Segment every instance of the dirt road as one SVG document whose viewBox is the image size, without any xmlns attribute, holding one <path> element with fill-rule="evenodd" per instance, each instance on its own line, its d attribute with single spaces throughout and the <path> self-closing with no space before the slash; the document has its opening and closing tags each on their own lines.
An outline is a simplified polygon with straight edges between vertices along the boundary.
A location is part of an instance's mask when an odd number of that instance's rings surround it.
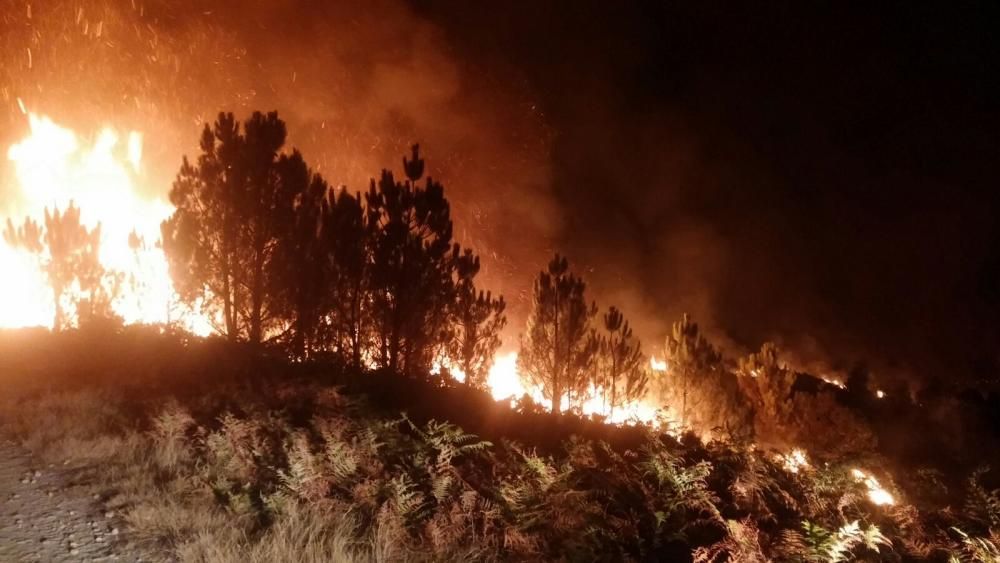
<svg viewBox="0 0 1000 563">
<path fill-rule="evenodd" d="M 31 454 L 15 444 L 0 440 L 0 563 L 35 562 L 144 561 L 126 541 L 122 523 L 115 513 L 104 511 L 100 494 L 94 493 L 80 478 L 80 467 L 43 465 L 33 461 Z"/>
</svg>

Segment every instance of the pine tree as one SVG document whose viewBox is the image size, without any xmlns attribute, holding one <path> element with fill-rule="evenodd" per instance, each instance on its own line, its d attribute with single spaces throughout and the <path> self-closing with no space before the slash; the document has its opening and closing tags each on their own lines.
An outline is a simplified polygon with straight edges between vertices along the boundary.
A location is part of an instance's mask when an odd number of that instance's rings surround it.
<svg viewBox="0 0 1000 563">
<path fill-rule="evenodd" d="M 100 224 L 90 230 L 80 222 L 80 209 L 72 204 L 62 213 L 59 209 L 45 210 L 44 228 L 29 217 L 17 228 L 9 218 L 4 233 L 4 238 L 9 244 L 23 248 L 36 255 L 52 289 L 55 311 L 52 328 L 58 332 L 72 325 L 74 318 L 64 309 L 67 302 L 72 308 L 77 322 L 112 317 L 111 304 L 116 296 L 118 284 L 114 283 L 120 277 L 107 273 L 99 260 L 99 251 L 101 235 Z M 69 293 L 74 286 L 78 288 L 79 292 Z"/>
<path fill-rule="evenodd" d="M 680 404 L 680 415 L 682 424 L 689 424 L 689 403 L 700 403 L 699 391 L 700 383 L 699 378 L 704 377 L 711 371 L 721 369 L 721 354 L 701 335 L 697 323 L 693 322 L 688 315 L 684 314 L 681 321 L 675 322 L 667 338 L 665 348 L 667 360 L 670 369 L 668 377 L 673 383 L 675 401 L 679 394 Z"/>
<path fill-rule="evenodd" d="M 164 248 L 175 284 L 183 300 L 192 303 L 202 297 L 210 313 L 221 314 L 222 322 L 217 328 L 232 340 L 243 339 L 259 344 L 281 321 L 269 278 L 274 269 L 272 263 L 279 239 L 293 228 L 286 223 L 289 214 L 277 212 L 295 193 L 282 192 L 278 171 L 279 151 L 285 143 L 286 128 L 275 112 L 264 114 L 256 112 L 240 126 L 231 113 L 221 113 L 213 127 L 205 125 L 200 144 L 202 153 L 194 165 L 185 157 L 169 197 L 177 211 L 162 226 Z"/>
<path fill-rule="evenodd" d="M 721 353 L 704 338 L 697 325 L 685 314 L 681 321 L 674 323 L 672 330 L 666 341 L 666 356 L 669 369 L 659 380 L 662 399 L 674 409 L 678 409 L 682 424 L 701 431 L 720 429 L 744 437 L 753 431 L 753 413 L 748 400 L 741 390 L 737 377 L 724 364 Z"/>
<path fill-rule="evenodd" d="M 590 327 L 590 321 L 597 314 L 596 305 L 585 303 L 585 282 L 569 273 L 568 261 L 557 254 L 549 264 L 547 270 L 540 272 L 533 286 L 533 307 L 528 320 L 526 332 L 522 337 L 518 363 L 519 370 L 542 388 L 544 396 L 552 401 L 553 412 L 561 413 L 563 397 L 572 399 L 585 391 L 598 345 Z"/>
<path fill-rule="evenodd" d="M 361 368 L 364 350 L 369 347 L 371 335 L 371 280 L 372 264 L 371 257 L 373 233 L 359 193 L 354 197 L 341 188 L 330 199 L 323 216 L 321 235 L 328 275 L 328 303 L 326 319 L 322 327 L 325 342 L 348 364 L 355 368 Z"/>
<path fill-rule="evenodd" d="M 289 321 L 288 331 L 292 354 L 304 358 L 312 355 L 324 347 L 318 336 L 320 320 L 324 316 L 329 290 L 330 273 L 321 231 L 331 191 L 325 179 L 310 170 L 298 150 L 289 155 L 281 155 L 275 166 L 278 184 L 274 213 L 277 224 L 290 226 L 288 231 L 276 237 L 276 248 L 269 272 L 270 290 L 278 302 L 275 306 L 276 312 Z"/>
<path fill-rule="evenodd" d="M 795 392 L 795 384 L 799 377 L 812 377 L 800 374 L 780 363 L 778 347 L 771 343 L 765 343 L 759 352 L 751 354 L 739 361 L 738 383 L 753 410 L 754 429 L 758 439 L 774 445 L 812 448 L 831 454 L 835 452 L 844 454 L 865 451 L 873 445 L 874 438 L 870 428 L 850 409 L 841 404 L 830 385 L 813 392 Z"/>
<path fill-rule="evenodd" d="M 506 325 L 506 317 L 504 313 L 506 305 L 501 295 L 494 298 L 490 292 L 477 291 L 474 280 L 480 269 L 480 259 L 468 249 L 459 255 L 456 247 L 456 275 L 457 279 L 452 322 L 452 333 L 448 348 L 450 357 L 466 375 L 466 383 L 476 388 L 485 388 L 487 375 L 495 354 L 501 343 L 500 333 Z"/>
<path fill-rule="evenodd" d="M 633 338 L 633 332 L 621 311 L 612 305 L 603 317 L 603 325 L 606 333 L 600 337 L 598 355 L 598 382 L 603 389 L 605 407 L 610 417 L 613 417 L 615 408 L 637 400 L 644 396 L 648 382 L 648 374 L 645 368 L 640 342 Z"/>
<path fill-rule="evenodd" d="M 441 184 L 428 177 L 423 187 L 416 185 L 424 173 L 424 162 L 419 155 L 419 145 L 413 145 L 411 159 L 402 158 L 407 181 L 397 182 L 390 171 L 384 170 L 378 182 L 373 180 L 366 196 L 368 223 L 373 232 L 371 281 L 373 317 L 378 350 L 376 354 L 378 364 L 388 369 L 414 373 L 429 370 L 433 353 L 447 342 L 449 308 L 454 298 L 453 270 L 455 266 L 450 256 L 452 244 L 452 225 L 450 207 Z"/>
</svg>

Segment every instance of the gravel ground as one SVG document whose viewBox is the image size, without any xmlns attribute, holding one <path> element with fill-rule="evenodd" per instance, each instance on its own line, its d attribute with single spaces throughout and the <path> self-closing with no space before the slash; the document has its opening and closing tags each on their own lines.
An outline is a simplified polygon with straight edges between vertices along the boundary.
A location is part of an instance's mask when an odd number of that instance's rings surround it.
<svg viewBox="0 0 1000 563">
<path fill-rule="evenodd" d="M 152 560 L 141 556 L 133 546 L 129 546 L 123 530 L 123 523 L 117 515 L 104 509 L 101 496 L 79 478 L 82 470 L 69 465 L 57 466 L 35 462 L 29 452 L 12 443 L 0 441 L 0 563 L 29 562 L 45 562 L 120 561 L 135 562 Z"/>
</svg>

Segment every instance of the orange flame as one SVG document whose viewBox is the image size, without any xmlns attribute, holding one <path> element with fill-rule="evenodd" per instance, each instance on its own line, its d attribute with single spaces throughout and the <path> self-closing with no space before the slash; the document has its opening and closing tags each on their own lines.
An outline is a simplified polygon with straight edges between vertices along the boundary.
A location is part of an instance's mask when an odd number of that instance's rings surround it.
<svg viewBox="0 0 1000 563">
<path fill-rule="evenodd" d="M 135 131 L 122 135 L 110 128 L 103 128 L 91 143 L 84 142 L 71 130 L 57 124 L 47 117 L 28 112 L 30 135 L 9 148 L 7 156 L 13 167 L 15 182 L 15 198 L 2 219 L 20 224 L 28 217 L 40 221 L 46 209 L 66 210 L 72 203 L 80 208 L 81 221 L 88 229 L 101 225 L 99 260 L 105 269 L 124 274 L 123 292 L 112 304 L 112 309 L 127 323 L 158 323 L 179 322 L 195 334 L 207 334 L 212 329 L 205 318 L 179 307 L 162 250 L 158 244 L 160 223 L 173 212 L 173 207 L 161 198 L 141 196 L 137 186 L 142 180 L 142 135 Z M 0 327 L 9 328 L 36 326 L 52 327 L 55 302 L 37 257 L 0 240 L 0 270 L 5 274 L 0 280 Z"/>
</svg>

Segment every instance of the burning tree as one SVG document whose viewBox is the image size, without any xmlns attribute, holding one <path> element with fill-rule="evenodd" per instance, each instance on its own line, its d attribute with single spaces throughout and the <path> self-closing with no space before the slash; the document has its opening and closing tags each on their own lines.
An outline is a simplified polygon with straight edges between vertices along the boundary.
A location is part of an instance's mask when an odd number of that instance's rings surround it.
<svg viewBox="0 0 1000 563">
<path fill-rule="evenodd" d="M 80 222 L 80 209 L 72 204 L 63 212 L 45 209 L 44 228 L 28 217 L 18 228 L 9 218 L 3 236 L 10 245 L 20 247 L 36 255 L 52 289 L 55 312 L 53 322 L 53 329 L 58 331 L 70 326 L 73 319 L 67 315 L 66 304 L 76 312 L 76 322 L 112 317 L 111 304 L 117 294 L 120 277 L 107 272 L 100 262 L 98 253 L 101 239 L 100 224 L 91 230 Z"/>
<path fill-rule="evenodd" d="M 379 365 L 393 370 L 412 371 L 429 369 L 434 351 L 446 343 L 448 312 L 454 295 L 453 274 L 455 262 L 452 258 L 452 225 L 450 207 L 441 184 L 428 177 L 423 187 L 416 185 L 424 173 L 424 162 L 419 156 L 419 145 L 413 145 L 411 159 L 402 158 L 407 181 L 397 183 L 391 171 L 383 170 L 380 181 L 373 180 L 366 196 L 368 225 L 372 230 L 372 268 L 370 277 L 374 326 L 378 349 L 376 354 Z"/>
<path fill-rule="evenodd" d="M 697 325 L 686 313 L 680 321 L 674 323 L 671 331 L 666 340 L 665 353 L 670 370 L 660 381 L 661 398 L 669 405 L 679 410 L 682 424 L 703 430 L 722 427 L 732 432 L 745 433 L 752 428 L 752 414 L 733 374 L 726 370 L 721 353 L 704 338 Z"/>
<path fill-rule="evenodd" d="M 373 234 L 359 194 L 353 196 L 339 189 L 336 194 L 331 194 L 323 213 L 321 233 L 325 264 L 327 268 L 327 288 L 334 298 L 327 301 L 327 314 L 320 326 L 322 340 L 328 347 L 337 351 L 345 362 L 356 368 L 361 368 L 363 351 L 369 346 L 371 339 L 371 295 L 370 278 L 373 267 L 370 259 Z"/>
<path fill-rule="evenodd" d="M 606 333 L 600 336 L 597 358 L 598 381 L 603 390 L 606 410 L 612 418 L 615 408 L 639 399 L 644 396 L 648 382 L 648 374 L 646 370 L 640 342 L 634 339 L 632 330 L 621 311 L 612 305 L 603 317 L 603 325 Z"/>
<path fill-rule="evenodd" d="M 324 179 L 310 170 L 297 150 L 289 156 L 282 155 L 276 164 L 277 175 L 280 180 L 280 192 L 274 212 L 279 215 L 276 222 L 289 228 L 277 238 L 277 246 L 269 273 L 272 281 L 270 288 L 282 317 L 288 320 L 287 334 L 292 354 L 301 358 L 308 357 L 321 348 L 322 344 L 317 334 L 318 326 L 326 311 L 329 291 L 330 265 L 320 232 L 330 196 L 330 188 Z"/>
<path fill-rule="evenodd" d="M 457 367 L 466 374 L 466 382 L 474 387 L 483 388 L 495 354 L 501 343 L 500 334 L 506 324 L 505 308 L 506 304 L 501 295 L 494 298 L 490 292 L 477 291 L 473 280 L 480 268 L 480 258 L 467 249 L 456 258 L 456 270 L 457 280 L 452 325 L 452 333 L 448 348 L 450 357 Z"/>
<path fill-rule="evenodd" d="M 868 451 L 874 446 L 875 439 L 871 430 L 864 421 L 839 402 L 837 396 L 840 390 L 806 374 L 799 374 L 780 363 L 778 347 L 771 343 L 765 343 L 759 352 L 751 354 L 739 361 L 738 382 L 754 411 L 754 426 L 756 434 L 765 441 L 782 446 L 797 445 L 829 455 L 842 454 L 856 454 Z M 798 390 L 796 384 L 803 380 L 802 390 Z"/>
<path fill-rule="evenodd" d="M 291 205 L 304 187 L 293 178 L 283 178 L 282 173 L 301 173 L 293 166 L 279 166 L 279 151 L 286 141 L 286 128 L 275 112 L 264 114 L 256 112 L 240 126 L 231 113 L 221 113 L 213 126 L 205 125 L 200 144 L 202 152 L 194 166 L 185 157 L 169 197 L 177 211 L 162 225 L 164 249 L 176 287 L 182 298 L 191 304 L 202 298 L 211 312 L 223 315 L 220 330 L 232 340 L 243 339 L 259 344 L 276 320 L 277 303 L 271 299 L 275 292 L 270 292 L 272 264 L 280 237 L 289 231 L 288 214 L 280 213 L 280 207 Z"/>
<path fill-rule="evenodd" d="M 533 286 L 533 307 L 528 319 L 526 333 L 522 336 L 518 364 L 519 370 L 541 388 L 544 396 L 552 401 L 553 412 L 561 413 L 563 396 L 571 398 L 586 390 L 598 343 L 590 328 L 590 322 L 597 312 L 596 305 L 585 303 L 585 284 L 581 279 L 570 274 L 568 261 L 557 254 L 549 264 L 547 270 L 540 272 Z"/>
</svg>

